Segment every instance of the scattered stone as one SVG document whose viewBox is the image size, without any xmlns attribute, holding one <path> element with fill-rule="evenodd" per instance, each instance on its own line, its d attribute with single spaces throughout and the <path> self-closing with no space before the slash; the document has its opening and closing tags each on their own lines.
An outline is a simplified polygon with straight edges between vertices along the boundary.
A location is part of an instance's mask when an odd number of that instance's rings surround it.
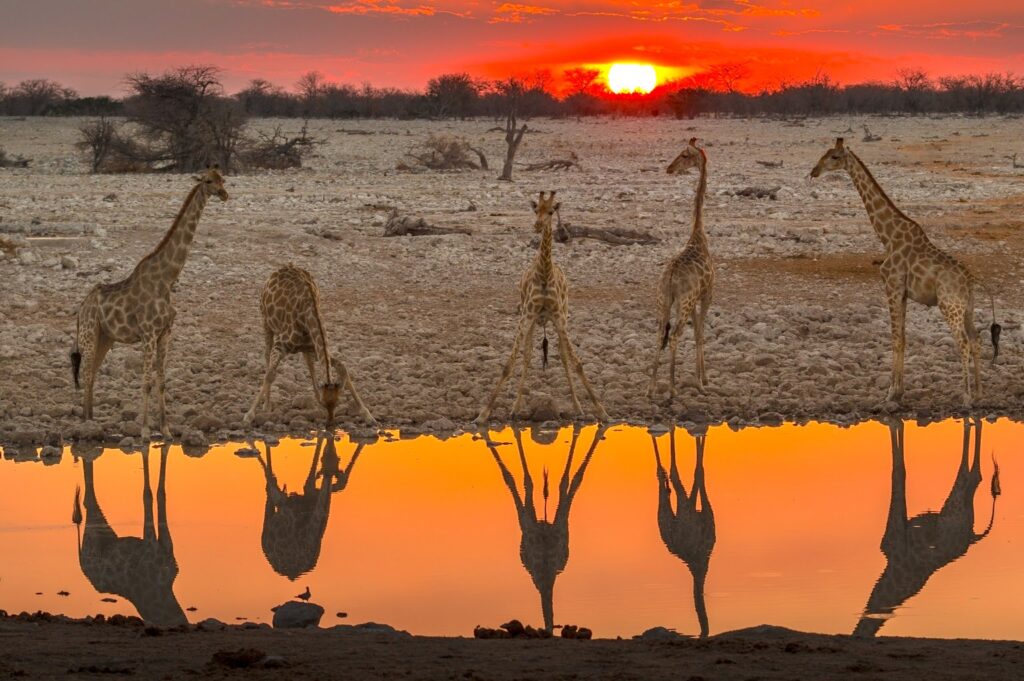
<svg viewBox="0 0 1024 681">
<path fill-rule="evenodd" d="M 313 626 L 318 626 L 325 610 L 317 604 L 297 601 L 290 601 L 271 609 L 274 613 L 273 618 L 273 628 L 301 628 Z"/>
<path fill-rule="evenodd" d="M 647 629 L 642 633 L 633 637 L 634 639 L 645 640 L 677 640 L 685 637 L 675 631 L 661 626 L 657 626 Z"/>
</svg>

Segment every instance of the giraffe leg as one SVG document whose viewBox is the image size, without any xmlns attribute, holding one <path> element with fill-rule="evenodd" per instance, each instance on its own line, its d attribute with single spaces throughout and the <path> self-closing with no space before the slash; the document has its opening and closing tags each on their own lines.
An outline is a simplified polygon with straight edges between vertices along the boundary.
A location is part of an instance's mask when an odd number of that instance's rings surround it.
<svg viewBox="0 0 1024 681">
<path fill-rule="evenodd" d="M 963 405 L 969 408 L 972 404 L 972 396 L 970 378 L 970 368 L 971 344 L 964 326 L 964 310 L 955 304 L 940 300 L 939 307 L 949 326 L 957 343 L 961 359 L 963 382 Z"/>
<path fill-rule="evenodd" d="M 165 389 L 165 379 L 167 352 L 171 336 L 171 329 L 169 326 L 160 336 L 157 341 L 156 348 L 155 368 L 156 380 L 155 386 L 160 428 L 165 437 L 169 435 L 166 414 Z"/>
<path fill-rule="evenodd" d="M 114 343 L 97 327 L 95 333 L 89 338 L 88 345 L 80 342 L 83 354 L 84 399 L 83 406 L 83 419 L 88 420 L 93 420 L 94 392 L 94 386 L 96 375 L 107 353 Z"/>
<path fill-rule="evenodd" d="M 695 345 L 695 379 L 698 392 L 703 394 L 705 390 L 704 380 L 703 357 L 703 314 L 696 305 L 691 315 Z"/>
<path fill-rule="evenodd" d="M 980 358 L 981 352 L 979 335 L 974 323 L 973 310 L 973 305 L 969 304 L 965 310 L 964 321 L 964 330 L 968 338 L 970 350 L 974 382 L 974 391 L 973 396 L 975 401 L 981 401 L 983 394 L 980 371 Z"/>
<path fill-rule="evenodd" d="M 265 375 L 259 392 L 252 406 L 243 418 L 243 422 L 247 425 L 250 425 L 255 416 L 256 410 L 262 401 L 269 405 L 269 396 L 274 378 L 279 364 L 284 354 L 276 347 L 271 350 Z"/>
<path fill-rule="evenodd" d="M 677 310 L 677 314 L 676 323 L 670 334 L 669 347 L 670 399 L 675 399 L 677 392 L 677 387 L 675 375 L 675 369 L 678 346 L 682 331 L 685 327 L 685 323 L 687 318 L 692 316 L 696 301 L 691 300 L 689 301 L 680 301 Z"/>
<path fill-rule="evenodd" d="M 487 405 L 483 408 L 475 420 L 476 424 L 481 426 L 485 425 L 499 393 L 505 383 L 511 375 L 513 367 L 525 329 L 526 324 L 532 324 L 532 321 L 528 321 L 524 316 L 520 321 L 509 358 L 504 367 L 501 375 L 497 384 L 490 395 Z"/>
<path fill-rule="evenodd" d="M 610 418 L 600 401 L 594 392 L 590 383 L 585 375 L 582 363 L 573 347 L 568 332 L 566 319 L 558 319 L 555 324 L 556 330 L 559 334 L 566 348 L 568 359 L 571 361 L 576 373 L 594 405 L 598 420 L 607 422 Z"/>
<path fill-rule="evenodd" d="M 517 387 L 516 395 L 514 399 L 510 414 L 510 418 L 514 418 L 519 409 L 521 403 L 522 395 L 530 369 L 533 348 L 532 343 L 536 326 L 536 322 L 531 322 L 526 330 L 522 346 L 522 356 L 523 354 L 522 368 Z"/>
<path fill-rule="evenodd" d="M 569 361 L 570 351 L 568 347 L 568 339 L 561 334 L 558 334 L 559 354 L 565 373 L 572 401 L 577 414 L 583 416 L 584 412 L 577 396 Z"/>
<path fill-rule="evenodd" d="M 657 323 L 657 336 L 654 355 L 652 362 L 650 371 L 651 377 L 648 389 L 648 399 L 653 398 L 656 390 L 658 369 L 660 364 L 661 356 L 668 339 L 670 314 L 671 314 L 671 302 L 666 304 L 659 300 L 658 305 L 659 312 Z"/>
<path fill-rule="evenodd" d="M 307 351 L 302 353 L 305 360 L 314 392 L 314 397 L 317 403 L 322 403 L 320 390 L 318 388 L 316 376 L 315 359 L 315 353 Z"/>
<path fill-rule="evenodd" d="M 143 354 L 143 387 L 141 438 L 144 443 L 149 441 L 151 433 L 149 427 L 149 412 L 150 396 L 153 391 L 155 366 L 157 351 L 157 337 L 148 336 L 143 338 L 142 346 Z"/>
<path fill-rule="evenodd" d="M 886 401 L 900 402 L 904 391 L 905 323 L 906 317 L 907 294 L 904 286 L 898 290 L 889 290 L 888 295 L 888 302 L 890 314 L 893 355 L 892 375 Z"/>
<path fill-rule="evenodd" d="M 346 389 L 350 394 L 353 400 L 359 408 L 362 415 L 368 424 L 377 427 L 378 423 L 361 399 L 356 390 L 349 371 L 344 363 L 337 361 L 334 366 Z"/>
<path fill-rule="evenodd" d="M 702 393 L 707 383 L 707 377 L 704 359 L 704 332 L 708 310 L 711 302 L 711 291 L 709 289 L 705 291 L 700 300 L 700 309 L 699 324 L 700 334 L 696 349 L 698 358 L 699 374 L 699 379 Z"/>
</svg>

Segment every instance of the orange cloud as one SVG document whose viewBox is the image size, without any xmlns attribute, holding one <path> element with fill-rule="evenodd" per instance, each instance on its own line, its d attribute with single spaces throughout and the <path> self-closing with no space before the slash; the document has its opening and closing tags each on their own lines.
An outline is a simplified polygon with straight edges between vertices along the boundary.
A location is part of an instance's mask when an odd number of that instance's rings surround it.
<svg viewBox="0 0 1024 681">
<path fill-rule="evenodd" d="M 503 3 L 494 10 L 495 15 L 488 21 L 491 23 L 521 23 L 528 20 L 529 16 L 539 16 L 557 14 L 558 10 L 552 8 L 511 3 Z"/>
<path fill-rule="evenodd" d="M 337 14 L 362 14 L 377 13 L 410 16 L 432 16 L 436 13 L 434 7 L 423 5 L 408 7 L 399 4 L 397 0 L 358 0 L 349 4 L 339 4 L 329 5 L 324 8 L 328 11 Z"/>
</svg>

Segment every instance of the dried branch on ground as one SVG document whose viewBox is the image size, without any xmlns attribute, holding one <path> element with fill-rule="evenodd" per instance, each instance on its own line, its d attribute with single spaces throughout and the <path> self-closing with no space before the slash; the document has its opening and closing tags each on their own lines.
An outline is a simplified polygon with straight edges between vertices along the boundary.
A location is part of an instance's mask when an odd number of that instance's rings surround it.
<svg viewBox="0 0 1024 681">
<path fill-rule="evenodd" d="M 869 142 L 874 142 L 881 141 L 882 137 L 878 135 L 871 133 L 867 125 L 862 125 L 865 133 L 862 141 L 866 143 Z"/>
<path fill-rule="evenodd" d="M 649 234 L 623 228 L 598 228 L 578 226 L 562 221 L 559 214 L 553 234 L 553 239 L 562 244 L 570 243 L 573 239 L 586 238 L 597 240 L 613 245 L 647 245 L 659 243 L 661 240 Z M 539 246 L 539 237 L 535 237 L 531 242 L 531 246 L 535 248 Z"/>
<path fill-rule="evenodd" d="M 0 168 L 27 168 L 32 159 L 29 159 L 19 155 L 13 158 L 7 156 L 4 149 L 0 148 Z"/>
<path fill-rule="evenodd" d="M 572 150 L 568 159 L 554 159 L 536 163 L 526 164 L 522 164 L 524 171 L 551 170 L 568 170 L 574 168 L 578 170 L 582 170 L 579 161 L 578 155 Z"/>
<path fill-rule="evenodd" d="M 476 170 L 487 167 L 485 158 L 482 152 L 472 147 L 466 140 L 446 135 L 437 135 L 431 134 L 422 145 L 405 154 L 412 164 L 401 162 L 396 167 L 401 170 L 426 169 L 433 170 Z M 469 155 L 470 151 L 479 157 L 480 162 L 473 161 Z"/>
<path fill-rule="evenodd" d="M 392 209 L 385 223 L 383 237 L 434 235 L 461 234 L 472 235 L 471 231 L 465 228 L 453 227 L 441 227 L 432 225 L 422 218 L 415 218 L 408 216 L 401 216 L 397 209 Z"/>
<path fill-rule="evenodd" d="M 758 186 L 749 186 L 732 193 L 737 196 L 752 198 L 768 198 L 772 200 L 777 200 L 777 194 L 780 190 L 781 186 L 768 187 Z"/>
<path fill-rule="evenodd" d="M 761 165 L 767 168 L 782 168 L 785 162 L 781 160 L 777 161 L 771 161 L 757 160 L 756 162 Z"/>
</svg>

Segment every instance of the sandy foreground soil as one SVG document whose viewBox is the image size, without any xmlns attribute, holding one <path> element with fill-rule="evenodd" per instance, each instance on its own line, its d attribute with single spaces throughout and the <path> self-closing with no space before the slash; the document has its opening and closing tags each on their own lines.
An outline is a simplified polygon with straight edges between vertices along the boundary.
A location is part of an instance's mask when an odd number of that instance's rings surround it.
<svg viewBox="0 0 1024 681">
<path fill-rule="evenodd" d="M 516 327 L 517 281 L 533 256 L 530 199 L 540 189 L 558 189 L 564 219 L 580 226 L 640 229 L 662 239 L 656 246 L 612 246 L 586 239 L 554 250 L 570 281 L 571 330 L 588 375 L 612 417 L 638 423 L 674 420 L 774 423 L 783 418 L 853 421 L 882 414 L 890 363 L 888 316 L 876 267 L 882 250 L 849 178 L 839 173 L 810 182 L 806 174 L 835 137 L 842 133 L 902 209 L 922 223 L 936 243 L 964 260 L 994 288 L 1004 333 L 1000 362 L 989 367 L 988 303 L 977 301 L 977 325 L 983 330 L 985 396 L 977 410 L 982 414 L 1024 415 L 1021 284 L 1024 280 L 1024 175 L 1007 158 L 1020 150 L 1020 121 L 1000 118 L 838 118 L 791 122 L 751 120 L 533 120 L 520 155 L 524 163 L 579 153 L 582 172 L 522 172 L 509 184 L 496 181 L 497 170 L 451 173 L 395 171 L 407 150 L 433 132 L 462 136 L 486 149 L 492 166 L 500 165 L 504 142 L 486 120 L 455 123 L 387 121 L 315 121 L 311 133 L 325 141 L 303 169 L 228 177 L 229 202 L 210 202 L 173 298 L 178 311 L 167 370 L 171 433 L 197 445 L 218 437 L 236 436 L 264 371 L 258 292 L 273 269 L 290 261 L 311 271 L 319 283 L 329 339 L 354 375 L 365 402 L 383 424 L 408 432 L 445 431 L 468 426 L 500 373 Z M 123 279 L 165 233 L 192 183 L 185 175 L 91 176 L 74 146 L 80 121 L 72 119 L 0 119 L 0 145 L 34 160 L 29 168 L 0 170 L 0 236 L 23 245 L 0 259 L 0 441 L 18 446 L 70 438 L 137 438 L 141 358 L 138 347 L 118 346 L 108 356 L 97 382 L 96 421 L 82 425 L 68 360 L 78 305 L 93 284 Z M 718 276 L 707 332 L 708 393 L 700 396 L 692 386 L 693 338 L 688 330 L 679 349 L 680 392 L 673 405 L 646 399 L 646 374 L 655 344 L 654 287 L 662 266 L 688 239 L 695 176 L 669 177 L 663 169 L 691 135 L 705 143 L 710 162 L 706 222 Z M 959 412 L 960 368 L 953 341 L 937 309 L 910 304 L 905 414 L 928 418 Z M 273 411 L 259 414 L 256 425 L 265 433 L 307 431 L 318 417 L 302 359 L 294 356 L 281 365 Z M 551 365 L 531 372 L 523 418 L 573 418 L 554 341 Z M 390 207 L 443 226 L 469 227 L 474 235 L 382 238 L 383 223 Z M 750 185 L 780 186 L 777 201 L 732 195 Z M 494 411 L 495 420 L 508 419 L 513 387 L 507 388 Z M 860 142 L 865 122 L 882 141 Z M 357 425 L 353 410 L 343 425 Z M 783 162 L 769 169 L 756 161 Z"/>
<path fill-rule="evenodd" d="M 761 627 L 717 635 L 706 640 L 487 640 L 417 637 L 402 634 L 362 633 L 352 628 L 287 630 L 229 628 L 217 631 L 165 631 L 127 625 L 42 622 L 13 617 L 0 620 L 0 676 L 44 679 L 136 677 L 149 679 L 298 678 L 380 679 L 384 678 L 489 680 L 494 679 L 660 679 L 704 680 L 793 679 L 1019 679 L 1024 658 L 1022 644 L 1013 642 L 887 638 L 871 640 L 809 634 L 773 627 Z"/>
</svg>

